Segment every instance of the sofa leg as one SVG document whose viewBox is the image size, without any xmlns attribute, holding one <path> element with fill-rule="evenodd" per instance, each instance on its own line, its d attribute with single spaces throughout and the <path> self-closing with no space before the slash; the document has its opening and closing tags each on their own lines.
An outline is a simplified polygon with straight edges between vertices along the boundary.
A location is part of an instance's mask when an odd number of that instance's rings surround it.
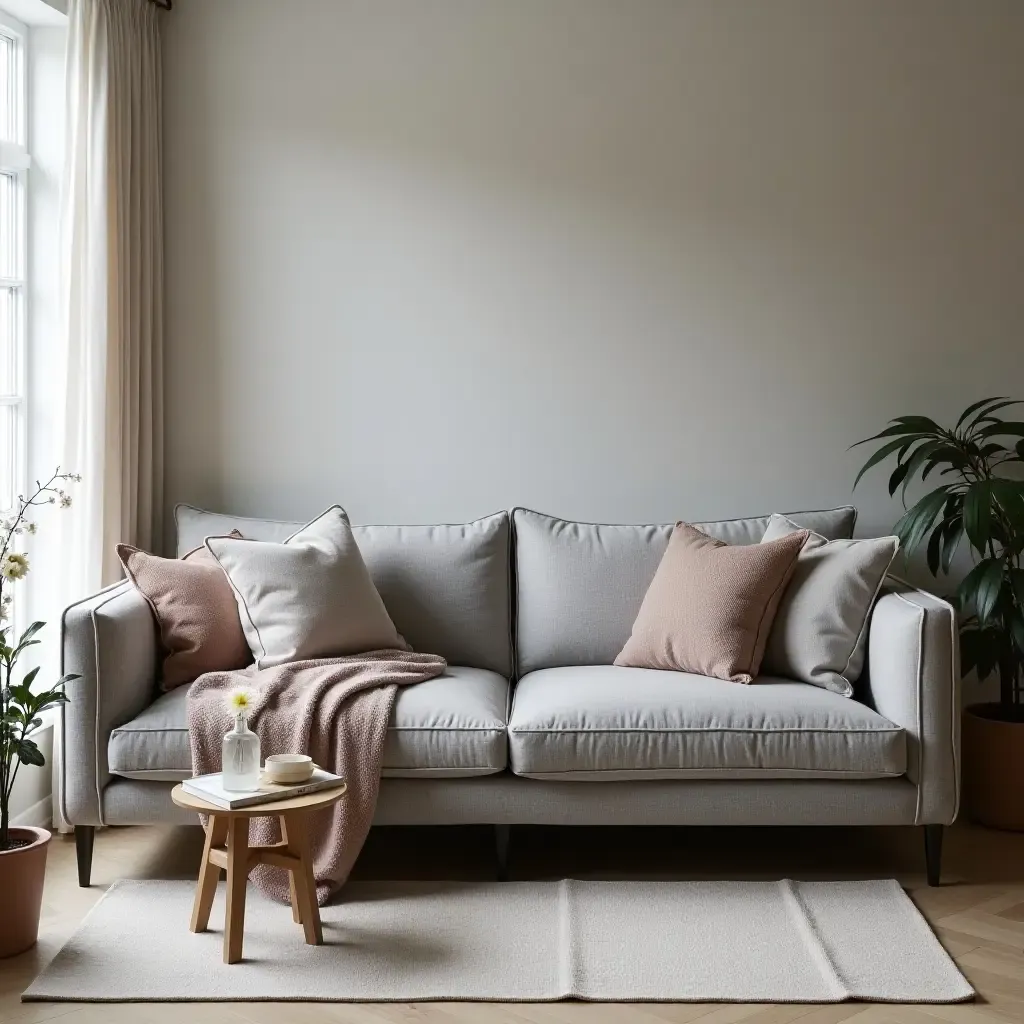
<svg viewBox="0 0 1024 1024">
<path fill-rule="evenodd" d="M 78 825 L 74 829 L 77 859 L 78 877 L 80 887 L 86 887 L 90 886 L 95 827 Z"/>
<path fill-rule="evenodd" d="M 935 887 L 940 886 L 942 843 L 944 832 L 944 826 L 940 824 L 929 824 L 924 826 L 926 866 L 928 885 Z"/>
<path fill-rule="evenodd" d="M 497 880 L 502 881 L 508 881 L 508 854 L 510 838 L 510 824 L 498 824 L 494 826 L 497 864 Z"/>
</svg>

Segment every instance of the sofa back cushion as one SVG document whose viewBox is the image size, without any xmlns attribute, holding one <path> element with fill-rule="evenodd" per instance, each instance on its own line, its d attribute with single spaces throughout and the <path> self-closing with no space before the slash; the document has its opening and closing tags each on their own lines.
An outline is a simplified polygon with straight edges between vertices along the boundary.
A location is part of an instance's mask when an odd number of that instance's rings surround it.
<svg viewBox="0 0 1024 1024">
<path fill-rule="evenodd" d="M 467 524 L 410 526 L 352 526 L 352 531 L 375 585 L 397 629 L 416 651 L 441 655 L 452 664 L 488 669 L 509 677 L 512 671 L 510 588 L 510 529 L 508 513 L 502 512 Z M 305 524 L 251 519 L 203 511 L 180 504 L 175 510 L 178 550 L 188 550 L 192 541 L 238 529 L 248 539 L 282 542 Z"/>
<path fill-rule="evenodd" d="M 628 639 L 643 600 L 667 546 L 675 524 L 649 525 L 607 525 L 566 521 L 518 507 L 512 513 L 515 542 L 517 600 L 516 661 L 519 676 L 538 669 L 575 665 L 612 664 Z M 831 539 L 852 537 L 857 511 L 849 506 L 831 510 L 786 514 L 795 524 Z M 729 544 L 758 544 L 767 529 L 770 515 L 753 518 L 693 524 L 706 533 Z"/>
<path fill-rule="evenodd" d="M 227 536 L 234 530 L 247 539 L 282 543 L 307 524 L 302 521 L 296 522 L 251 518 L 211 512 L 185 504 L 177 504 L 174 509 L 177 557 L 182 558 L 185 553 L 205 546 L 205 538 L 212 536 Z"/>
</svg>

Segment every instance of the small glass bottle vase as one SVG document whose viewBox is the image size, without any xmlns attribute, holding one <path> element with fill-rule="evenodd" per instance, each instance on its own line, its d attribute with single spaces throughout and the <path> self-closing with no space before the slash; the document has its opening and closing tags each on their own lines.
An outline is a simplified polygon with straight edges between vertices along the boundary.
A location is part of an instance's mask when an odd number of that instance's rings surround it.
<svg viewBox="0 0 1024 1024">
<path fill-rule="evenodd" d="M 222 784 L 225 790 L 236 792 L 253 792 L 259 788 L 260 772 L 260 741 L 258 735 L 248 728 L 247 717 L 244 713 L 236 715 L 234 728 L 224 736 L 222 748 Z"/>
</svg>

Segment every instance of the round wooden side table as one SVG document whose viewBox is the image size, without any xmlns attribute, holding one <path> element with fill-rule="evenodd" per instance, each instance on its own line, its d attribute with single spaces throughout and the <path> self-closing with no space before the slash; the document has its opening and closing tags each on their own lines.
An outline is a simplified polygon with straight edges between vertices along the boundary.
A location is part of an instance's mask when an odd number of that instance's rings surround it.
<svg viewBox="0 0 1024 1024">
<path fill-rule="evenodd" d="M 270 864 L 288 870 L 293 921 L 303 925 L 306 944 L 322 945 L 322 929 L 315 887 L 307 826 L 309 813 L 329 806 L 344 796 L 347 786 L 342 784 L 334 788 L 293 798 L 232 810 L 209 803 L 184 791 L 181 785 L 176 785 L 171 794 L 174 804 L 209 816 L 203 854 L 190 924 L 190 931 L 201 932 L 207 928 L 221 868 L 227 871 L 227 883 L 223 959 L 225 963 L 237 963 L 242 957 L 247 874 L 258 864 Z M 279 817 L 283 839 L 280 843 L 252 847 L 248 845 L 249 821 L 255 817 Z"/>
</svg>

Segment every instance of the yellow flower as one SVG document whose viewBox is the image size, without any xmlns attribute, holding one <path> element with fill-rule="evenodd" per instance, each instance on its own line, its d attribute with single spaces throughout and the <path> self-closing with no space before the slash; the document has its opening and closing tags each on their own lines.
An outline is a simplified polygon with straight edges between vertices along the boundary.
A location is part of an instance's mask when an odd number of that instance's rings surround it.
<svg viewBox="0 0 1024 1024">
<path fill-rule="evenodd" d="M 2 564 L 0 564 L 0 575 L 9 580 L 19 580 L 24 578 L 27 574 L 29 570 L 29 561 L 25 555 L 13 552 L 6 555 Z"/>
<path fill-rule="evenodd" d="M 246 714 L 250 710 L 253 700 L 253 695 L 249 689 L 242 687 L 238 687 L 231 690 L 227 696 L 227 703 L 228 709 L 233 715 Z"/>
</svg>

